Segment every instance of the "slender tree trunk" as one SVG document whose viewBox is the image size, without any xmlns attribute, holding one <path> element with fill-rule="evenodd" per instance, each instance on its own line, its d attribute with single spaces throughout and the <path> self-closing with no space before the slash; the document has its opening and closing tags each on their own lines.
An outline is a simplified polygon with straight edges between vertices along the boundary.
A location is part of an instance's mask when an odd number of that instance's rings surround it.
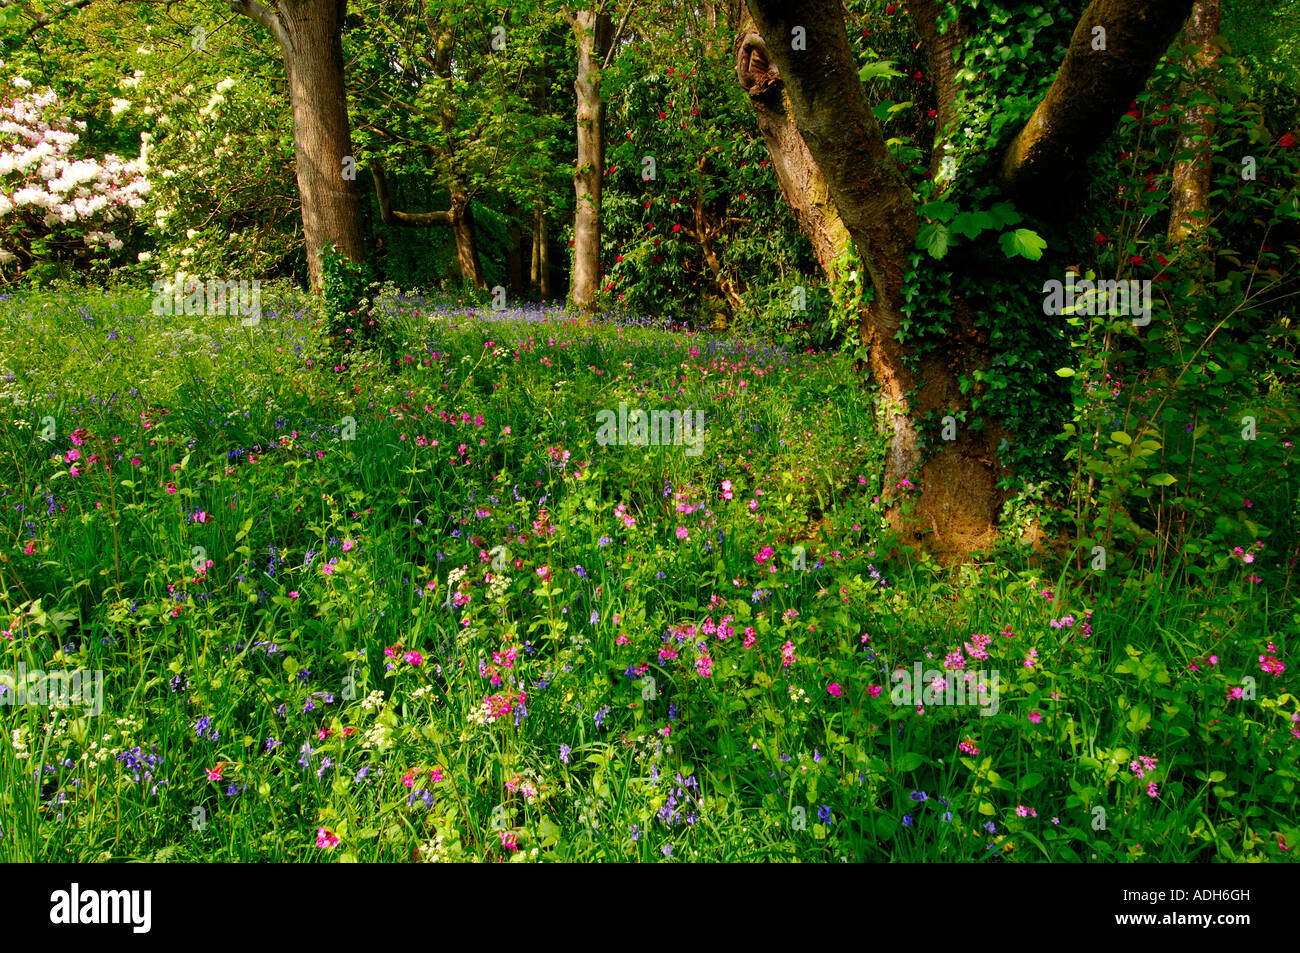
<svg viewBox="0 0 1300 953">
<path fill-rule="evenodd" d="M 537 294 L 541 295 L 540 284 L 541 223 L 542 215 L 541 210 L 535 210 L 532 229 L 530 272 L 530 285 Z"/>
<path fill-rule="evenodd" d="M 908 8 L 925 50 L 930 78 L 936 99 L 936 132 L 930 167 L 931 177 L 947 179 L 943 166 L 944 148 L 950 126 L 957 117 L 958 100 L 960 92 L 960 64 L 954 60 L 969 32 L 969 14 L 964 12 L 943 33 L 939 33 L 940 0 L 910 0 Z"/>
<path fill-rule="evenodd" d="M 510 295 L 517 299 L 523 298 L 525 294 L 522 257 L 523 253 L 523 237 L 519 222 L 520 208 L 513 199 L 507 202 L 508 231 L 507 284 Z"/>
<path fill-rule="evenodd" d="M 293 120 L 296 169 L 311 287 L 316 292 L 324 286 L 320 252 L 331 243 L 339 254 L 354 262 L 365 261 L 365 247 L 360 228 L 360 206 L 354 170 L 345 178 L 345 163 L 356 168 L 347 107 L 342 35 L 347 0 L 280 0 L 272 9 L 247 0 L 232 0 L 231 7 L 271 29 L 280 44 L 287 74 Z"/>
<path fill-rule="evenodd" d="M 1209 194 L 1212 188 L 1212 138 L 1214 131 L 1213 107 L 1194 102 L 1187 110 L 1177 152 L 1188 156 L 1175 162 L 1168 233 L 1171 242 L 1182 244 L 1205 225 L 1209 211 Z M 1214 41 L 1220 30 L 1220 0 L 1197 0 L 1185 29 L 1186 39 L 1193 48 L 1189 65 L 1193 78 L 1184 91 L 1184 100 L 1209 93 L 1219 50 Z"/>
<path fill-rule="evenodd" d="M 604 168 L 604 130 L 605 106 L 600 89 L 600 68 L 612 42 L 612 24 L 609 15 L 588 9 L 573 14 L 572 25 L 578 42 L 578 71 L 574 86 L 577 99 L 577 160 L 574 178 L 576 209 L 574 231 L 574 256 L 570 295 L 572 303 L 585 311 L 593 311 L 599 286 L 601 239 L 600 213 Z"/>
<path fill-rule="evenodd" d="M 534 237 L 534 246 L 536 250 L 538 266 L 538 287 L 541 300 L 550 301 L 552 294 L 550 268 L 549 243 L 548 229 L 544 211 L 538 210 L 536 219 Z"/>
</svg>

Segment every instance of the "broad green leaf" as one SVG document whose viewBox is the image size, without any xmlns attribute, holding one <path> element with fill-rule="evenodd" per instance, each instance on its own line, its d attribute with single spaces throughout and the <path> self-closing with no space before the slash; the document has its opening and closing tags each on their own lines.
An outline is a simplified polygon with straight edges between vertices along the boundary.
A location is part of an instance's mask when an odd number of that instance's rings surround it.
<svg viewBox="0 0 1300 953">
<path fill-rule="evenodd" d="M 1040 260 L 1047 245 L 1046 241 L 1035 232 L 1029 229 L 1020 229 L 1005 233 L 1001 237 L 1000 242 L 1006 257 L 1010 258 L 1018 255 L 1034 261 Z"/>
<path fill-rule="evenodd" d="M 941 259 L 946 255 L 949 245 L 949 235 L 946 226 L 939 223 L 926 223 L 919 228 L 916 240 L 916 247 L 925 250 L 935 259 Z"/>
</svg>

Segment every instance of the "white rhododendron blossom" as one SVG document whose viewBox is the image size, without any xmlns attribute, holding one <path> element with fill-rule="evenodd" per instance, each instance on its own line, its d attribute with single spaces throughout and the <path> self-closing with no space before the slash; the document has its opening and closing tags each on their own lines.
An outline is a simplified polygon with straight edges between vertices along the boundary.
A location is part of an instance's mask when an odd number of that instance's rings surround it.
<svg viewBox="0 0 1300 953">
<path fill-rule="evenodd" d="M 37 255 L 35 248 L 78 257 L 121 249 L 124 244 L 113 227 L 129 221 L 144 204 L 151 185 L 144 173 L 144 156 L 130 160 L 111 154 L 96 158 L 76 154 L 84 124 L 60 115 L 57 98 L 53 90 L 36 90 L 20 76 L 7 83 L 0 81 L 0 265 L 15 265 L 21 270 L 32 263 Z M 6 89 L 20 90 L 12 98 Z"/>
</svg>

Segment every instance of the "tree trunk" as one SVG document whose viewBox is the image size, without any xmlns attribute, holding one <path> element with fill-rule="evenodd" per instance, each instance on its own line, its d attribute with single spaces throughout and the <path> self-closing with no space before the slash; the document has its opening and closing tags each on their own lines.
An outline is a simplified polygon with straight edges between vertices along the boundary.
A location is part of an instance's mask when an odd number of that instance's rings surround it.
<svg viewBox="0 0 1300 953">
<path fill-rule="evenodd" d="M 737 74 L 743 89 L 749 93 L 782 195 L 804 233 L 810 240 L 819 265 L 828 278 L 834 276 L 836 259 L 847 249 L 850 237 L 829 194 L 826 181 L 798 130 L 793 119 L 788 95 L 770 58 L 763 40 L 747 11 L 743 11 L 737 57 Z"/>
<path fill-rule="evenodd" d="M 935 451 L 922 463 L 922 437 L 916 420 L 929 412 L 959 415 L 970 406 L 958 385 L 958 377 L 988 363 L 986 342 L 974 329 L 973 316 L 957 308 L 951 346 L 942 357 L 931 352 L 917 360 L 896 340 L 903 309 L 903 284 L 918 225 L 911 189 L 887 149 L 881 130 L 868 109 L 848 42 L 839 0 L 785 3 L 774 0 L 753 0 L 748 4 L 755 30 L 742 32 L 737 65 L 743 84 L 755 101 L 782 188 L 809 233 L 824 269 L 847 231 L 863 261 L 874 295 L 860 322 L 859 336 L 868 353 L 889 444 L 882 495 L 892 500 L 889 521 L 911 543 L 932 532 L 926 545 L 947 563 L 993 543 L 1004 495 L 996 483 L 1004 473 L 997 460 L 997 441 L 1004 431 L 996 420 L 976 431 L 967 422 L 953 441 L 931 440 Z M 920 490 L 910 521 L 906 520 L 898 501 L 919 476 Z M 805 28 L 804 50 L 791 50 L 790 37 L 795 26 Z"/>
<path fill-rule="evenodd" d="M 541 222 L 542 214 L 540 209 L 535 211 L 532 229 L 530 270 L 530 287 L 541 297 L 540 285 Z"/>
<path fill-rule="evenodd" d="M 612 24 L 609 15 L 588 9 L 573 14 L 572 23 L 578 46 L 578 71 L 574 86 L 576 95 L 577 160 L 574 177 L 575 196 L 574 255 L 570 295 L 572 303 L 585 311 L 594 311 L 600 273 L 601 230 L 600 213 L 604 167 L 604 130 L 605 106 L 600 89 L 600 67 L 612 44 Z"/>
<path fill-rule="evenodd" d="M 539 209 L 536 216 L 534 236 L 534 245 L 537 263 L 539 297 L 543 301 L 550 301 L 552 293 L 551 284 L 548 229 L 544 211 Z"/>
<path fill-rule="evenodd" d="M 452 187 L 451 197 L 453 206 L 457 211 L 452 224 L 457 250 L 457 255 L 462 279 L 478 290 L 486 289 L 486 283 L 481 267 L 475 238 L 473 213 L 467 194 L 458 184 Z"/>
<path fill-rule="evenodd" d="M 310 281 L 313 292 L 324 287 L 320 251 L 331 243 L 339 254 L 354 262 L 365 261 L 365 248 L 360 229 L 360 207 L 355 172 L 345 178 L 345 163 L 356 168 L 350 132 L 341 37 L 347 0 L 281 0 L 270 9 L 250 0 L 232 0 L 231 7 L 272 30 L 280 44 L 287 74 L 293 122 L 297 176 Z"/>
<path fill-rule="evenodd" d="M 925 50 L 930 77 L 936 99 L 936 131 L 930 166 L 931 177 L 943 177 L 944 145 L 949 127 L 957 117 L 960 65 L 954 60 L 969 32 L 969 15 L 965 12 L 943 33 L 939 33 L 940 0 L 910 0 L 908 8 Z"/>
<path fill-rule="evenodd" d="M 1190 156 L 1175 162 L 1168 234 L 1172 243 L 1181 244 L 1201 229 L 1208 220 L 1210 192 L 1212 188 L 1212 138 L 1214 131 L 1213 107 L 1192 103 L 1185 114 L 1177 152 Z M 1197 0 L 1185 30 L 1186 38 L 1193 48 L 1189 67 L 1193 78 L 1184 91 L 1183 101 L 1209 94 L 1219 50 L 1214 41 L 1220 30 L 1220 0 Z"/>
<path fill-rule="evenodd" d="M 507 285 L 511 297 L 517 300 L 525 297 L 522 256 L 524 243 L 519 221 L 520 208 L 512 198 L 507 204 L 508 230 Z"/>
</svg>

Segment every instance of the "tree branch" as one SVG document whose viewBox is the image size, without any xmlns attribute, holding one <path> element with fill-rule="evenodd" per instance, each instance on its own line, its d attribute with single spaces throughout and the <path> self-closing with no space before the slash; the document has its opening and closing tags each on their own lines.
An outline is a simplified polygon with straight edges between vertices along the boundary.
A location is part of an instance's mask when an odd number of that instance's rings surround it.
<svg viewBox="0 0 1300 953">
<path fill-rule="evenodd" d="M 1093 0 L 1081 17 L 1054 82 L 1031 117 L 1004 152 L 997 177 L 1005 190 L 1027 205 L 1040 210 L 1060 205 L 1061 187 L 1079 176 L 1088 159 L 1102 146 L 1135 96 L 1142 90 L 1155 67 L 1188 16 L 1194 0 Z"/>
<path fill-rule="evenodd" d="M 270 30 L 274 35 L 284 50 L 292 49 L 292 42 L 276 12 L 264 6 L 256 0 L 228 0 L 229 9 L 246 16 Z"/>
<path fill-rule="evenodd" d="M 419 213 L 409 213 L 392 210 L 390 201 L 385 173 L 381 161 L 375 159 L 369 164 L 373 180 L 382 223 L 389 226 L 419 227 L 448 226 L 456 224 L 460 215 L 460 209 L 454 205 L 451 210 Z"/>
<path fill-rule="evenodd" d="M 44 13 L 34 13 L 34 21 L 31 27 L 26 31 L 26 37 L 29 38 L 42 28 L 51 24 L 89 5 L 95 0 L 70 0 L 64 4 L 65 8 L 52 14 Z M 0 5 L 1 6 L 9 6 L 8 2 Z"/>
<path fill-rule="evenodd" d="M 628 0 L 628 4 L 624 14 L 615 31 L 611 40 L 609 49 L 602 64 L 602 69 L 608 68 L 633 11 L 636 5 L 636 0 Z"/>
</svg>

